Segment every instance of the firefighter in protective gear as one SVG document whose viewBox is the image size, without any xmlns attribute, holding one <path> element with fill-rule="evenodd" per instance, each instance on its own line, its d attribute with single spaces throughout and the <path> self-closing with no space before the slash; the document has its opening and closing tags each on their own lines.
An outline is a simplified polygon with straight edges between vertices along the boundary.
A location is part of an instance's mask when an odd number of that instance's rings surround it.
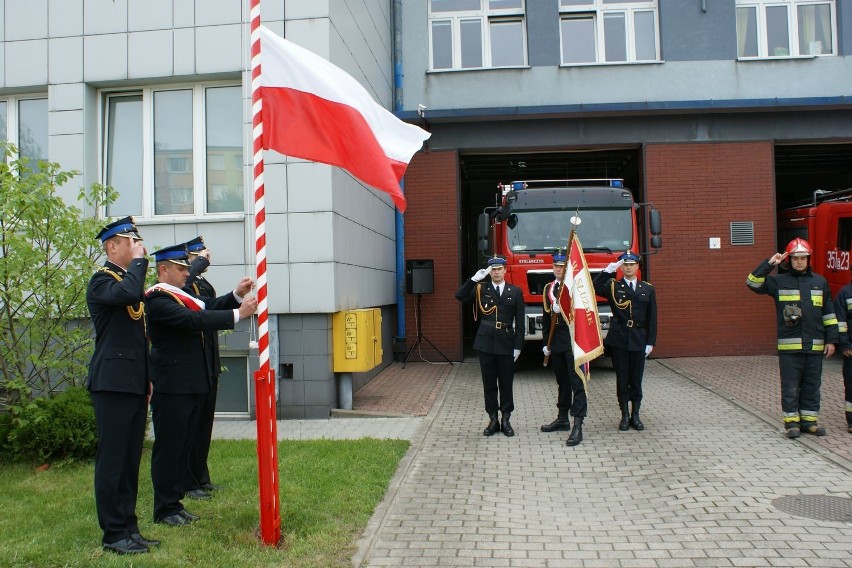
<svg viewBox="0 0 852 568">
<path fill-rule="evenodd" d="M 852 434 L 852 335 L 850 335 L 849 323 L 852 322 L 852 282 L 843 287 L 839 292 L 835 300 L 835 308 L 838 319 L 839 334 L 840 338 L 838 348 L 843 356 L 842 374 L 844 379 L 845 399 L 845 414 L 848 432 Z"/>
<path fill-rule="evenodd" d="M 813 273 L 809 265 L 812 249 L 805 239 L 795 238 L 787 246 L 784 253 L 776 253 L 770 259 L 762 261 L 749 275 L 746 283 L 753 292 L 774 297 L 776 309 L 779 361 L 782 395 L 782 407 L 785 430 L 787 438 L 796 438 L 803 432 L 819 436 L 825 435 L 826 431 L 818 422 L 822 368 L 822 358 L 832 356 L 839 340 L 838 323 L 828 284 L 823 277 Z M 773 276 L 771 271 L 789 257 L 790 270 Z"/>
</svg>

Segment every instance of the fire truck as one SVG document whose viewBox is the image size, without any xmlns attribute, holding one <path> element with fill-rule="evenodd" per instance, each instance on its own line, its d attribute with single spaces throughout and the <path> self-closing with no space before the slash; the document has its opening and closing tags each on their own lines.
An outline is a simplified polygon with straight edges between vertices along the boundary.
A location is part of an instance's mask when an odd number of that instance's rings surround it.
<svg viewBox="0 0 852 568">
<path fill-rule="evenodd" d="M 811 263 L 813 271 L 823 276 L 829 284 L 834 298 L 841 288 L 850 282 L 850 249 L 852 249 L 852 188 L 832 192 L 817 189 L 813 194 L 813 198 L 806 203 L 796 204 L 778 213 L 778 250 L 783 251 L 788 242 L 794 238 L 799 237 L 808 241 L 812 247 Z"/>
<path fill-rule="evenodd" d="M 478 250 L 485 255 L 497 254 L 506 257 L 506 281 L 522 289 L 526 308 L 525 340 L 542 340 L 542 295 L 545 284 L 553 280 L 552 256 L 557 250 L 566 248 L 572 217 L 580 217 L 576 231 L 593 277 L 627 250 L 640 251 L 640 225 L 649 227 L 651 248 L 659 249 L 662 245 L 660 213 L 651 204 L 634 202 L 632 193 L 624 187 L 622 179 L 600 179 L 516 181 L 498 186 L 497 206 L 486 208 L 477 221 Z M 611 311 L 604 298 L 597 297 L 603 336 L 608 333 Z"/>
</svg>

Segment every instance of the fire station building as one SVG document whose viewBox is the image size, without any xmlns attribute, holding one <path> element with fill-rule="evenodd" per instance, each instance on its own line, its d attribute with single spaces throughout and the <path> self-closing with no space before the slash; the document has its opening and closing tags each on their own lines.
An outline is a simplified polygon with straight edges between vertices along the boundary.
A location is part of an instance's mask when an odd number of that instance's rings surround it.
<svg viewBox="0 0 852 568">
<path fill-rule="evenodd" d="M 473 330 L 468 312 L 452 294 L 478 267 L 475 218 L 496 199 L 498 183 L 542 179 L 622 178 L 637 202 L 650 203 L 663 214 L 663 249 L 644 258 L 644 277 L 657 287 L 660 323 L 656 357 L 767 354 L 775 350 L 773 311 L 768 301 L 748 292 L 744 278 L 760 261 L 776 251 L 776 211 L 815 192 L 852 187 L 852 0 L 271 0 L 261 0 L 261 21 L 274 32 L 321 55 L 357 78 L 381 105 L 433 134 L 411 163 L 403 182 L 409 209 L 401 216 L 385 194 L 366 187 L 343 170 L 265 152 L 270 358 L 277 380 L 278 415 L 287 418 L 324 418 L 341 405 L 340 378 L 334 367 L 334 313 L 362 308 L 380 309 L 381 363 L 371 371 L 353 374 L 355 389 L 412 346 L 418 329 L 450 360 L 460 361 Z M 100 216 L 134 216 L 150 251 L 203 235 L 214 260 L 207 276 L 221 295 L 255 267 L 248 0 L 0 0 L 0 133 L 27 157 L 48 159 L 82 174 L 64 189 L 64 198 L 74 201 L 80 185 L 110 184 L 121 194 Z M 258 365 L 251 326 L 242 321 L 235 332 L 222 337 L 223 372 L 217 409 L 222 416 L 254 416 L 252 372 Z M 405 270 L 414 265 L 429 275 L 429 293 L 407 293 Z M 425 342 L 411 359 L 441 360 L 441 355 Z"/>
</svg>

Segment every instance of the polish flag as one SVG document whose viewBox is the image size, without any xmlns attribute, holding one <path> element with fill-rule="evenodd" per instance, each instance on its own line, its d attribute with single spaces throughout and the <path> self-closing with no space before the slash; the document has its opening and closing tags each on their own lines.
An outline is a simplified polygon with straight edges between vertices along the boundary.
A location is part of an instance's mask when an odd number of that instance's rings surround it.
<svg viewBox="0 0 852 568">
<path fill-rule="evenodd" d="M 580 241 L 576 234 L 572 232 L 572 237 L 569 248 L 565 278 L 566 287 L 570 293 L 569 324 L 575 368 L 579 375 L 586 384 L 589 378 L 589 363 L 604 352 L 595 291 Z"/>
<path fill-rule="evenodd" d="M 377 103 L 356 79 L 321 57 L 278 36 L 260 25 L 260 83 L 263 127 L 262 146 L 283 154 L 341 167 L 366 184 L 389 194 L 400 211 L 405 212 L 406 202 L 399 183 L 412 157 L 431 135 L 417 126 L 403 122 Z"/>
</svg>

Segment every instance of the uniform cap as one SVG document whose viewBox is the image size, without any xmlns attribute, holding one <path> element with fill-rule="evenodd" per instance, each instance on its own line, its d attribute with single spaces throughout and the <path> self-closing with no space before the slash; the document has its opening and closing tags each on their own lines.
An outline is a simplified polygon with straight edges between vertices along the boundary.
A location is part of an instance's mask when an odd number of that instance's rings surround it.
<svg viewBox="0 0 852 568">
<path fill-rule="evenodd" d="M 186 243 L 186 246 L 189 253 L 197 253 L 207 248 L 203 240 L 203 236 L 199 236 L 191 240 Z"/>
<path fill-rule="evenodd" d="M 168 261 L 183 266 L 189 266 L 188 257 L 188 252 L 185 244 L 178 244 L 158 250 L 153 253 L 156 262 Z"/>
<path fill-rule="evenodd" d="M 617 258 L 622 261 L 626 264 L 633 263 L 639 263 L 640 257 L 634 252 L 629 250 L 624 253 Z"/>
<path fill-rule="evenodd" d="M 493 257 L 488 259 L 487 266 L 505 266 L 507 262 L 505 258 L 497 255 Z"/>
<path fill-rule="evenodd" d="M 812 249 L 808 242 L 800 238 L 795 238 L 787 244 L 786 251 L 789 257 L 797 257 L 810 256 L 812 253 Z"/>
<path fill-rule="evenodd" d="M 95 238 L 100 239 L 102 243 L 115 236 L 119 236 L 142 240 L 137 228 L 132 217 L 128 216 L 115 221 L 105 226 L 98 234 Z"/>
<path fill-rule="evenodd" d="M 552 257 L 552 262 L 553 266 L 565 266 L 567 263 L 567 258 L 564 251 L 558 250 Z"/>
</svg>

